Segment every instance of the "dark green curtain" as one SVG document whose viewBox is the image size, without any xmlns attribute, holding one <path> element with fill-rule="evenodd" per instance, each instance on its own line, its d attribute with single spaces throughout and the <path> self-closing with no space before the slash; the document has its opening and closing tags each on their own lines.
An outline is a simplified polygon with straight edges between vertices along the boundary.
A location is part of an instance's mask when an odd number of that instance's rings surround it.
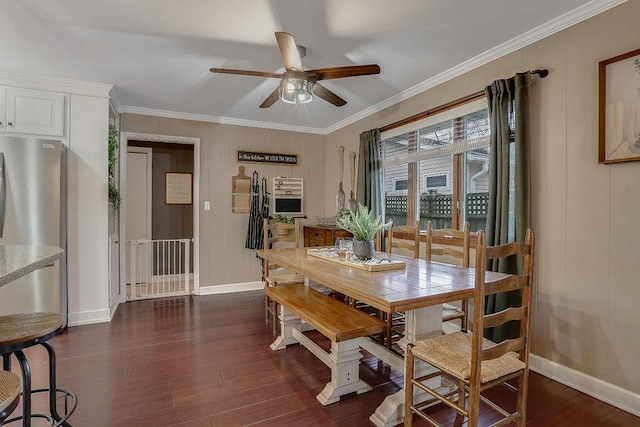
<svg viewBox="0 0 640 427">
<path fill-rule="evenodd" d="M 526 230 L 530 225 L 530 153 L 531 145 L 529 112 L 530 72 L 517 74 L 509 79 L 495 81 L 484 89 L 487 97 L 490 125 L 490 146 L 489 200 L 486 230 L 488 247 L 514 241 L 524 242 Z M 519 303 L 521 296 L 519 291 L 489 296 L 486 303 L 486 313 L 493 313 Z M 514 258 L 489 261 L 487 270 L 509 273 L 521 273 L 523 264 Z M 498 343 L 506 338 L 517 336 L 519 327 L 518 322 L 510 322 L 504 326 L 487 331 L 487 337 Z"/>
<path fill-rule="evenodd" d="M 369 208 L 373 217 L 384 216 L 383 177 L 383 170 L 382 168 L 380 132 L 377 128 L 360 133 L 360 138 L 356 200 Z"/>
</svg>

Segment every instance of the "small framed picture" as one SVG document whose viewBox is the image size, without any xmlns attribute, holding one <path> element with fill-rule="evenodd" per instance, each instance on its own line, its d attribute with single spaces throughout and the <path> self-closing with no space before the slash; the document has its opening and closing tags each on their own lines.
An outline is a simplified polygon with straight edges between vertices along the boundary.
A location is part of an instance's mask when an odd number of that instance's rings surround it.
<svg viewBox="0 0 640 427">
<path fill-rule="evenodd" d="M 173 173 L 167 172 L 165 175 L 165 204 L 170 205 L 190 205 L 193 203 L 192 186 L 192 173 Z"/>
<path fill-rule="evenodd" d="M 640 160 L 640 48 L 633 51 L 599 62 L 599 163 L 616 163 Z"/>
</svg>

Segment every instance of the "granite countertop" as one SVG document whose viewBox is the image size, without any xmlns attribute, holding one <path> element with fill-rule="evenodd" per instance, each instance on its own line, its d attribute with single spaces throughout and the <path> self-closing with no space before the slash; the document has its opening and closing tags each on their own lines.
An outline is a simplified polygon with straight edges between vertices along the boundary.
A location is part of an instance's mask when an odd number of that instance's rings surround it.
<svg viewBox="0 0 640 427">
<path fill-rule="evenodd" d="M 51 264 L 62 257 L 64 252 L 61 248 L 50 246 L 26 245 L 0 245 L 0 286 L 7 284 L 23 276 L 36 270 Z"/>
</svg>

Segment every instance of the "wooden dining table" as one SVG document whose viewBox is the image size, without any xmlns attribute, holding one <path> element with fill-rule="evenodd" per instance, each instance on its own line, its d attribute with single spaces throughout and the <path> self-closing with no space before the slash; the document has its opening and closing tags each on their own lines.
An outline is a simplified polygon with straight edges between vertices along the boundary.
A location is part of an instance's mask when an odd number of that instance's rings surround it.
<svg viewBox="0 0 640 427">
<path fill-rule="evenodd" d="M 399 312 L 405 312 L 405 334 L 398 344 L 404 349 L 406 344 L 442 333 L 442 304 L 473 297 L 475 282 L 475 269 L 378 252 L 373 257 L 377 259 L 387 259 L 404 262 L 404 268 L 379 271 L 368 271 L 308 254 L 309 248 L 279 248 L 258 251 L 258 256 L 307 278 L 310 284 L 317 283 L 389 314 Z M 402 423 L 404 419 L 404 388 L 388 396 L 369 418 L 377 426 L 392 426 Z M 367 338 L 361 338 L 360 346 L 400 372 L 404 372 L 404 361 L 402 356 Z M 486 280 L 491 281 L 504 277 L 504 274 L 487 272 Z M 433 369 L 427 365 L 420 368 L 421 372 L 428 372 Z M 438 377 L 433 381 L 441 381 Z"/>
</svg>

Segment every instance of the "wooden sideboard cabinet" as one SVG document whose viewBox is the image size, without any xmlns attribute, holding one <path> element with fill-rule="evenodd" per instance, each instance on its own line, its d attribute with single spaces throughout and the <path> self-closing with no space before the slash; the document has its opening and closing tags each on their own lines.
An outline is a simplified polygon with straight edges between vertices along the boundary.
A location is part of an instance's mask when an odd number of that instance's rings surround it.
<svg viewBox="0 0 640 427">
<path fill-rule="evenodd" d="M 328 227 L 304 226 L 304 247 L 323 246 L 333 246 L 337 237 L 352 237 L 352 233 L 337 227 Z"/>
</svg>

